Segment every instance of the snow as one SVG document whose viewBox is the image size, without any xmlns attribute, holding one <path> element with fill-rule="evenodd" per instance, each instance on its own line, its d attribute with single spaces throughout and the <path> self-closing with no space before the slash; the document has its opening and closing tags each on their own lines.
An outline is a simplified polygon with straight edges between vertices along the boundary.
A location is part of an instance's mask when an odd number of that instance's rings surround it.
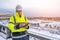
<svg viewBox="0 0 60 40">
<path fill-rule="evenodd" d="M 46 20 L 29 20 L 29 23 L 33 23 L 33 24 L 36 23 L 36 24 L 39 23 L 39 25 L 40 27 L 35 27 L 35 26 L 34 27 L 30 25 L 31 26 L 29 30 L 27 30 L 28 31 L 28 33 L 34 34 L 33 35 L 37 35 L 37 36 L 40 36 L 48 39 L 52 39 L 52 40 L 60 40 L 60 34 L 58 35 L 54 33 L 51 33 L 51 31 L 53 32 L 53 31 L 55 31 L 55 29 L 52 30 L 51 28 L 49 28 L 49 25 L 51 25 L 53 28 L 55 25 L 56 27 L 60 27 L 60 22 L 56 22 L 56 21 L 46 21 Z M 2 25 L 4 26 L 7 27 L 8 24 L 8 20 L 2 20 L 2 21 L 0 21 L 0 25 Z M 6 40 L 5 38 L 6 38 L 6 35 L 4 36 L 4 34 L 0 33 L 0 39 L 2 39 L 2 40 Z M 37 39 L 38 40 L 37 38 L 34 38 L 34 37 L 30 37 L 30 40 L 34 40 L 34 39 Z M 48 24 L 48 28 L 45 28 L 45 25 Z M 1 35 L 4 36 L 5 38 L 1 37 Z M 11 39 L 8 39 L 8 40 L 11 40 Z M 50 30 L 51 29 L 51 30 Z M 58 31 L 59 32 L 59 31 Z M 39 40 L 40 40 L 40 39 Z"/>
<path fill-rule="evenodd" d="M 4 38 L 0 36 L 0 39 L 2 40 L 6 40 Z"/>
<path fill-rule="evenodd" d="M 9 20 L 2 20 L 1 22 L 0 20 L 0 25 L 2 25 L 6 27 L 7 27 L 8 21 Z"/>
<path fill-rule="evenodd" d="M 28 29 L 28 33 L 39 36 L 49 39 L 56 40 L 60 40 L 60 32 L 59 34 L 60 30 L 59 32 L 60 28 L 59 30 L 60 26 L 60 22 L 52 21 L 41 20 L 43 21 L 39 20 L 35 21 L 37 20 L 35 20 L 29 21 L 31 23 L 39 23 L 39 26 L 41 27 L 35 27 L 34 25 L 34 27 L 30 25 L 31 26 L 29 30 Z M 48 27 L 45 27 L 47 23 Z M 51 26 L 53 28 L 50 28 L 50 24 Z"/>
<path fill-rule="evenodd" d="M 10 38 L 11 39 L 6 39 L 7 35 L 4 34 L 0 32 L 0 39 L 3 40 L 13 40 Z"/>
<path fill-rule="evenodd" d="M 54 39 L 52 40 L 56 39 L 60 40 L 60 35 L 52 34 L 46 31 L 40 30 L 42 31 L 39 31 L 34 29 L 30 29 L 29 28 L 28 33 L 36 35 L 42 37 L 49 39 Z"/>
<path fill-rule="evenodd" d="M 3 40 L 13 40 L 11 39 L 6 39 L 0 36 L 0 39 Z"/>
</svg>

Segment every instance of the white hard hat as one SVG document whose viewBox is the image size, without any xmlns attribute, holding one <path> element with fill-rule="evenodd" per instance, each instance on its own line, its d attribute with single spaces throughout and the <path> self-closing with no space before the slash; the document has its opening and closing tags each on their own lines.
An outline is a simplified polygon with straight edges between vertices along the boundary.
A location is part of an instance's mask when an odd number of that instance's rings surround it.
<svg viewBox="0 0 60 40">
<path fill-rule="evenodd" d="M 17 5 L 16 8 L 16 10 L 22 10 L 22 9 L 21 5 Z"/>
</svg>

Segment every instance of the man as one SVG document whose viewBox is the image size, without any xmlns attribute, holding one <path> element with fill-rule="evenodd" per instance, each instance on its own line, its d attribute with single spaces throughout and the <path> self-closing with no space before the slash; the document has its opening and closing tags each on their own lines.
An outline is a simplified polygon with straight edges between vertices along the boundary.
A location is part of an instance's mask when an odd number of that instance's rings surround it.
<svg viewBox="0 0 60 40">
<path fill-rule="evenodd" d="M 12 40 L 29 40 L 29 36 L 28 38 L 26 30 L 30 27 L 27 25 L 26 24 L 23 28 L 22 25 L 20 28 L 20 23 L 28 23 L 28 19 L 23 15 L 22 11 L 22 7 L 19 5 L 17 5 L 16 8 L 16 14 L 13 16 L 11 16 L 9 21 L 8 28 L 11 30 L 12 34 Z"/>
</svg>

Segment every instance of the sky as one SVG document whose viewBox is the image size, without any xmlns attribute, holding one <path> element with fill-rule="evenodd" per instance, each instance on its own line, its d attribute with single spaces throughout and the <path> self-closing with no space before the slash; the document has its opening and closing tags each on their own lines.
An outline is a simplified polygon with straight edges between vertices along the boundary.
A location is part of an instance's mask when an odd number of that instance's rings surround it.
<svg viewBox="0 0 60 40">
<path fill-rule="evenodd" d="M 14 9 L 14 11 L 17 4 L 18 4 L 22 6 L 23 8 L 23 12 L 26 16 L 33 17 L 37 17 L 41 16 L 48 17 L 60 17 L 60 0 L 0 0 L 0 8 L 10 9 Z"/>
</svg>

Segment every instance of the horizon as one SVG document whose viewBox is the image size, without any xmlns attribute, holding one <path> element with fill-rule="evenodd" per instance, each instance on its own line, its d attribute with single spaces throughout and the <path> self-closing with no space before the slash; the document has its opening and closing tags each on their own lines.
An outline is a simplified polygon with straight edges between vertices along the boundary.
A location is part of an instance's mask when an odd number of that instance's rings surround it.
<svg viewBox="0 0 60 40">
<path fill-rule="evenodd" d="M 17 4 L 20 4 L 23 7 L 23 12 L 26 16 L 28 16 L 28 17 L 39 17 L 39 16 L 43 16 L 43 17 L 60 17 L 60 0 L 6 0 L 4 1 L 4 0 L 2 0 L 0 1 L 0 8 L 3 8 L 4 9 L 4 8 L 8 10 L 8 12 L 6 10 L 4 12 L 6 11 L 8 13 L 10 12 L 11 14 L 13 13 L 15 13 L 15 7 Z M 12 9 L 13 11 L 9 10 Z M 13 2 L 15 2 L 13 3 Z M 11 13 L 11 12 L 13 12 Z M 11 6 L 11 7 L 10 7 Z M 1 10 L 1 9 L 0 9 Z M 11 12 L 10 11 L 11 11 Z"/>
</svg>

